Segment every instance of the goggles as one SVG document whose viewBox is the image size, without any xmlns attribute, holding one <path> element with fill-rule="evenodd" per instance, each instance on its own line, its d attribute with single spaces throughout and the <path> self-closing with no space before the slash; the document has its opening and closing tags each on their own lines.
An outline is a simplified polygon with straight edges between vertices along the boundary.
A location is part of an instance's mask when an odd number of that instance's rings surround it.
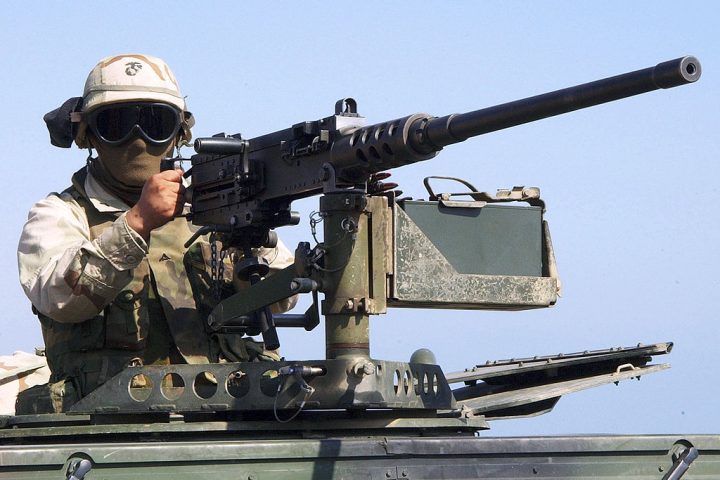
<svg viewBox="0 0 720 480">
<path fill-rule="evenodd" d="M 92 132 L 102 141 L 110 145 L 117 145 L 123 143 L 133 136 L 138 136 L 150 143 L 157 145 L 166 143 L 177 136 L 181 123 L 180 112 L 175 108 L 165 103 L 155 103 L 142 102 L 138 103 L 125 103 L 113 104 L 93 110 L 88 114 L 87 123 Z"/>
</svg>

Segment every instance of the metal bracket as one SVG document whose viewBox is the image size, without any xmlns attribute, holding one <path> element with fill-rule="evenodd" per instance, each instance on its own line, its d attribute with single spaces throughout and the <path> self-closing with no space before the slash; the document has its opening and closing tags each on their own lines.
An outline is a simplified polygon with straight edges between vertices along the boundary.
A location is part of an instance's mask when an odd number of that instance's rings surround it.
<svg viewBox="0 0 720 480">
<path fill-rule="evenodd" d="M 320 176 L 323 183 L 323 194 L 338 193 L 352 193 L 365 194 L 365 190 L 357 188 L 348 188 L 338 187 L 337 178 L 335 168 L 331 163 L 325 163 L 321 168 Z"/>
<path fill-rule="evenodd" d="M 73 459 L 68 466 L 66 480 L 83 480 L 86 474 L 91 470 L 93 465 L 91 461 L 87 459 Z"/>
<path fill-rule="evenodd" d="M 699 455 L 699 451 L 693 446 L 689 446 L 682 451 L 678 456 L 673 465 L 666 475 L 662 477 L 662 480 L 677 480 L 683 477 L 694 460 L 696 460 Z"/>
<path fill-rule="evenodd" d="M 250 362 L 190 365 L 128 367 L 71 407 L 72 413 L 105 414 L 170 412 L 174 413 L 239 411 L 272 412 L 276 410 L 295 410 L 304 400 L 305 392 L 298 383 L 279 402 L 276 398 L 281 372 L 301 371 L 307 385 L 315 389 L 311 401 L 304 406 L 304 410 L 372 409 L 396 409 L 422 412 L 455 409 L 455 404 L 448 382 L 438 365 L 372 360 L 376 367 L 370 374 L 359 377 L 352 371 L 358 359 L 291 362 Z M 316 375 L 307 377 L 307 371 Z M 324 374 L 317 375 L 321 368 Z"/>
</svg>

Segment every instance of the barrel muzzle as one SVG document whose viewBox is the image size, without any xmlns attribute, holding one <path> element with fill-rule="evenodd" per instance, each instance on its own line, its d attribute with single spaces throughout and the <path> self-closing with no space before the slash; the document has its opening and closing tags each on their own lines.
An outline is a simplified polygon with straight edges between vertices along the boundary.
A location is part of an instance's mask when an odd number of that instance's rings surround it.
<svg viewBox="0 0 720 480">
<path fill-rule="evenodd" d="M 660 63 L 655 66 L 652 73 L 652 79 L 657 87 L 665 89 L 695 82 L 700 78 L 702 69 L 699 60 L 693 56 L 687 56 Z"/>
</svg>

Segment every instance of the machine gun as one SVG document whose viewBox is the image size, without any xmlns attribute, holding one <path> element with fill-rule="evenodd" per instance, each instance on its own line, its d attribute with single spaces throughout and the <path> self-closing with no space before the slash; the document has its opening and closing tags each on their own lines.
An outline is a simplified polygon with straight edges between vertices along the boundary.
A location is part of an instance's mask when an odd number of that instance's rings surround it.
<svg viewBox="0 0 720 480">
<path fill-rule="evenodd" d="M 373 174 L 432 158 L 444 147 L 478 135 L 659 89 L 696 82 L 702 71 L 695 57 L 682 57 L 656 66 L 468 113 L 436 117 L 420 113 L 366 127 L 353 98 L 337 101 L 334 115 L 247 140 L 238 135 L 197 139 L 192 159 L 191 218 L 201 234 L 214 233 L 224 249 L 233 248 L 240 252 L 234 271 L 253 285 L 219 303 L 208 317 L 208 328 L 216 332 L 261 333 L 268 349 L 279 347 L 276 327 L 297 326 L 312 329 L 325 317 L 326 359 L 314 361 L 130 367 L 73 406 L 73 412 L 272 412 L 306 410 L 304 419 L 315 429 L 324 427 L 311 422 L 314 414 L 333 419 L 332 428 L 427 427 L 474 431 L 485 426 L 485 419 L 531 415 L 549 411 L 562 394 L 659 370 L 668 365 L 646 365 L 653 355 L 670 352 L 670 343 L 498 362 L 445 376 L 430 351 L 419 350 L 408 363 L 371 359 L 369 347 L 369 317 L 393 307 L 497 309 L 543 308 L 555 304 L 559 285 L 552 244 L 538 188 L 518 188 L 489 195 L 464 182 L 470 201 L 458 201 L 457 194 L 435 194 L 428 178 L 429 201 L 401 200 L 391 193 L 371 196 L 366 185 Z M 292 201 L 321 193 L 320 207 L 313 223 L 323 223 L 323 240 L 313 247 L 303 241 L 297 247 L 294 264 L 268 277 L 268 264 L 252 253 L 254 247 L 275 245 L 274 228 L 299 223 L 299 215 L 291 210 Z M 313 293 L 314 303 L 303 315 L 271 315 L 269 305 L 299 293 Z M 132 393 L 133 379 L 142 374 L 157 388 L 139 398 Z M 177 384 L 194 386 L 182 395 L 163 390 L 165 375 L 177 375 Z M 216 377 L 215 389 L 204 394 L 197 381 Z M 357 423 L 342 412 L 373 411 Z M 507 208 L 502 202 L 526 202 L 527 206 Z M 451 391 L 450 383 L 465 383 L 464 387 Z M 450 227 L 459 233 L 451 238 L 444 234 Z M 321 310 L 317 300 L 318 292 L 325 294 Z"/>
<path fill-rule="evenodd" d="M 238 247 L 247 253 L 252 246 L 273 245 L 272 228 L 299 223 L 299 214 L 290 210 L 293 200 L 322 193 L 320 216 L 325 222 L 325 241 L 322 247 L 309 251 L 307 246 L 301 247 L 295 269 L 272 282 L 219 306 L 209 319 L 213 328 L 226 327 L 236 319 L 262 308 L 261 304 L 311 288 L 318 288 L 326 294 L 326 314 L 339 314 L 344 311 L 384 314 L 386 294 L 395 305 L 409 306 L 410 301 L 399 301 L 392 288 L 386 293 L 385 276 L 393 276 L 392 265 L 382 272 L 382 262 L 396 265 L 398 258 L 379 258 L 388 245 L 384 222 L 390 222 L 384 201 L 366 197 L 365 183 L 372 174 L 433 158 L 446 146 L 486 133 L 662 88 L 669 88 L 696 81 L 700 75 L 700 63 L 693 57 L 685 57 L 633 72 L 467 113 L 435 117 L 421 113 L 368 126 L 358 114 L 355 100 L 348 98 L 336 102 L 334 115 L 315 121 L 300 122 L 287 129 L 246 140 L 237 135 L 198 139 L 195 143 L 197 154 L 192 157 L 192 223 L 203 226 L 199 233 L 213 231 L 221 233 L 224 245 Z M 507 299 L 510 288 L 521 286 L 546 293 L 537 305 L 554 304 L 553 282 L 537 280 L 531 283 L 519 279 L 512 285 L 506 285 L 503 298 L 477 298 L 478 285 L 474 284 L 475 298 L 461 299 L 451 296 L 441 303 L 446 308 L 454 306 L 510 306 L 515 302 Z M 545 260 L 534 259 L 546 267 L 546 274 L 528 273 L 523 267 L 515 276 L 553 276 L 553 257 L 547 231 L 533 246 L 538 256 L 542 242 Z M 258 259 L 250 262 L 247 256 L 237 270 L 245 278 L 264 276 L 266 269 Z M 278 344 L 271 319 L 262 321 L 261 329 L 270 348 L 277 348 Z M 534 190 L 515 192 L 515 197 L 539 205 L 539 193 Z M 496 200 L 471 188 L 474 200 L 486 202 Z M 291 324 L 310 327 L 318 319 L 312 315 L 305 324 L 294 317 Z M 414 298 L 413 302 L 425 306 L 439 303 L 431 299 Z M 394 213 L 395 241 L 403 220 Z M 344 271 L 354 271 L 352 281 L 343 283 Z M 372 233 L 362 217 L 373 217 Z M 403 210 L 426 210 L 423 206 L 414 205 Z M 376 283 L 362 284 L 362 277 L 372 278 Z M 507 251 L 505 255 L 516 257 L 523 252 Z M 372 250 L 377 258 L 365 259 Z M 415 282 L 423 275 L 412 275 Z"/>
</svg>

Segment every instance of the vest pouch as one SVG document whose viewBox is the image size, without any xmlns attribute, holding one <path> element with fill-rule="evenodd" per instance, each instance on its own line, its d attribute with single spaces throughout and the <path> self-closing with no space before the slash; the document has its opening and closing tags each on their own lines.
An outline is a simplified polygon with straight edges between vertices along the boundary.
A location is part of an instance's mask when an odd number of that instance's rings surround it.
<svg viewBox="0 0 720 480">
<path fill-rule="evenodd" d="M 85 321 L 77 323 L 63 323 L 57 322 L 42 314 L 38 313 L 38 317 L 41 323 L 46 349 L 46 354 L 48 358 L 48 363 L 52 363 L 56 355 L 60 355 L 70 352 L 85 352 L 103 348 L 105 341 L 105 323 L 103 315 L 99 315 Z"/>
<path fill-rule="evenodd" d="M 141 293 L 137 293 L 131 290 L 125 290 L 120 292 L 113 302 L 105 308 L 105 348 L 136 350 L 142 350 L 145 346 L 149 323 L 149 318 L 147 305 L 148 299 L 144 299 Z"/>
<path fill-rule="evenodd" d="M 16 415 L 31 415 L 53 413 L 61 413 L 68 410 L 73 404 L 80 400 L 80 396 L 72 382 L 68 379 L 60 381 L 33 386 L 19 393 L 16 402 Z"/>
</svg>

